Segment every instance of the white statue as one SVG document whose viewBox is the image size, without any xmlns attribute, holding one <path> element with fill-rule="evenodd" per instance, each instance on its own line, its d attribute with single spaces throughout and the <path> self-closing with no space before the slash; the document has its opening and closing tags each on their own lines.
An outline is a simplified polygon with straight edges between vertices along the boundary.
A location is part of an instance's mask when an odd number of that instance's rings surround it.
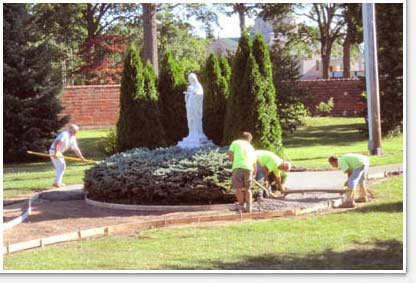
<svg viewBox="0 0 416 283">
<path fill-rule="evenodd" d="M 196 74 L 192 73 L 188 75 L 188 80 L 189 84 L 187 88 L 186 92 L 184 92 L 185 96 L 186 109 L 187 115 L 187 119 L 189 134 L 182 141 L 178 143 L 178 146 L 186 148 L 199 147 L 207 145 L 213 145 L 211 141 L 209 141 L 203 132 L 202 124 L 203 110 L 203 89 L 197 78 Z"/>
</svg>

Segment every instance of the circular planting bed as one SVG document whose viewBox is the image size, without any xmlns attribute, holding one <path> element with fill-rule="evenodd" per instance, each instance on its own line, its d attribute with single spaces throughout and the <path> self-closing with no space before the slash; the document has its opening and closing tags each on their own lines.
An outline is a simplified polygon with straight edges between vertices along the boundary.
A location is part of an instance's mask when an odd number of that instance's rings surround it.
<svg viewBox="0 0 416 283">
<path fill-rule="evenodd" d="M 152 150 L 138 148 L 122 153 L 111 156 L 85 172 L 84 187 L 89 200 L 119 204 L 142 205 L 207 205 L 233 203 L 236 199 L 230 188 L 231 170 L 231 163 L 227 157 L 227 148 L 209 147 L 194 149 L 183 149 L 176 147 L 171 147 Z"/>
</svg>

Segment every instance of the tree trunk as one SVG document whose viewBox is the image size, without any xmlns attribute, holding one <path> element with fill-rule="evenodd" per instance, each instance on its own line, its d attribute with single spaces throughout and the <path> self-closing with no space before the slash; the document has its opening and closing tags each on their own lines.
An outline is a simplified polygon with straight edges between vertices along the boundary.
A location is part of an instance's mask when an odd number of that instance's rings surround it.
<svg viewBox="0 0 416 283">
<path fill-rule="evenodd" d="M 322 78 L 324 79 L 328 79 L 329 77 L 329 69 L 330 57 L 327 55 L 323 55 L 321 56 L 322 62 Z"/>
<path fill-rule="evenodd" d="M 143 18 L 144 40 L 144 47 L 142 56 L 144 65 L 149 60 L 153 67 L 156 77 L 158 74 L 158 61 L 157 38 L 156 13 L 156 4 L 152 3 L 142 3 L 143 11 Z"/>
<path fill-rule="evenodd" d="M 351 77 L 350 58 L 350 51 L 352 43 L 352 35 L 350 31 L 348 29 L 343 45 L 343 78 L 349 78 Z"/>
<path fill-rule="evenodd" d="M 243 3 L 239 3 L 235 4 L 235 12 L 236 10 L 239 16 L 240 29 L 241 33 L 242 34 L 245 28 L 245 4 Z"/>
</svg>

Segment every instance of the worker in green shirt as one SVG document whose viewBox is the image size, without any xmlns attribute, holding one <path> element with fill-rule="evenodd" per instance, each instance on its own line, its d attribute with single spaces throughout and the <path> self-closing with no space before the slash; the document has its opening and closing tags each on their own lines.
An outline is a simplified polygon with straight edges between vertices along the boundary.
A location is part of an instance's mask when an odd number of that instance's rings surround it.
<svg viewBox="0 0 416 283">
<path fill-rule="evenodd" d="M 348 175 L 348 178 L 344 185 L 348 187 L 346 190 L 346 197 L 345 201 L 341 204 L 340 208 L 350 208 L 355 206 L 355 202 L 367 202 L 368 200 L 367 196 L 366 181 L 367 176 L 369 167 L 369 160 L 366 156 L 359 154 L 350 153 L 342 156 L 341 157 L 331 156 L 328 160 L 332 167 L 339 168 Z M 356 188 L 359 183 L 358 199 L 354 201 L 354 195 Z"/>
<path fill-rule="evenodd" d="M 278 186 L 278 190 L 282 193 L 286 190 L 285 189 L 282 184 L 281 171 L 290 171 L 292 165 L 287 161 L 282 159 L 277 155 L 271 151 L 263 150 L 256 150 L 257 164 L 257 173 L 256 180 L 264 179 L 264 184 L 266 188 L 269 188 L 269 178 L 270 174 L 273 174 L 276 180 Z"/>
<path fill-rule="evenodd" d="M 252 213 L 252 201 L 251 182 L 256 170 L 256 158 L 255 151 L 251 144 L 252 136 L 250 132 L 242 132 L 241 138 L 232 142 L 229 148 L 228 155 L 229 160 L 232 161 L 232 185 L 236 192 L 236 196 L 238 203 L 238 210 Z M 246 206 L 244 209 L 244 203 Z"/>
</svg>

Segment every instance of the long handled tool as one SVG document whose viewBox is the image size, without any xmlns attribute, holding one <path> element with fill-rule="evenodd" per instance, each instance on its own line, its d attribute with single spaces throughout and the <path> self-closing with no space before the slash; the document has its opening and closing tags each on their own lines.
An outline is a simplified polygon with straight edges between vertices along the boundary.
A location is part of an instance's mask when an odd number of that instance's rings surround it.
<svg viewBox="0 0 416 283">
<path fill-rule="evenodd" d="M 40 156 L 45 157 L 51 157 L 51 155 L 49 154 L 39 152 L 27 151 L 28 154 Z M 78 161 L 82 161 L 83 160 L 79 158 L 64 156 L 58 157 L 60 158 L 64 158 L 66 160 Z M 92 160 L 85 159 L 85 162 L 90 163 L 97 163 L 96 161 Z"/>
<path fill-rule="evenodd" d="M 303 190 L 287 190 L 282 193 L 284 197 L 289 194 L 300 193 L 302 194 L 307 193 L 318 193 L 316 192 L 323 193 L 336 193 L 341 194 L 341 195 L 345 193 L 345 189 L 340 190 L 322 189 L 307 189 Z M 258 182 L 255 180 L 253 180 L 255 184 L 272 196 L 276 198 L 277 196 L 270 191 L 268 190 Z"/>
<path fill-rule="evenodd" d="M 272 197 L 277 198 L 278 196 L 272 193 L 271 190 L 269 190 L 262 185 L 254 179 L 253 178 L 253 182 L 259 187 L 266 192 L 267 195 L 271 195 Z"/>
</svg>

